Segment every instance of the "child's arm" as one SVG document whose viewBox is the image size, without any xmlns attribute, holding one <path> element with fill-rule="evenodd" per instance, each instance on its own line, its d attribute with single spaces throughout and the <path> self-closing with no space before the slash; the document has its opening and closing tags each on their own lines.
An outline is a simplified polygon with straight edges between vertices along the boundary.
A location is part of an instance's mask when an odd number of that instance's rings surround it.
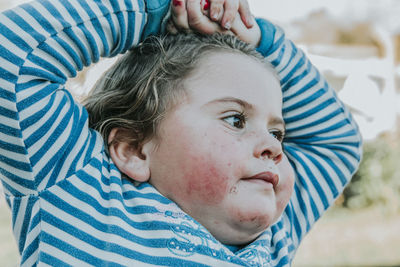
<svg viewBox="0 0 400 267">
<path fill-rule="evenodd" d="M 69 1 L 53 0 L 40 0 L 3 12 L 0 16 L 0 175 L 6 194 L 15 196 L 36 195 L 40 191 L 71 175 L 77 170 L 88 164 L 92 157 L 101 154 L 102 147 L 99 135 L 89 130 L 87 126 L 87 112 L 74 101 L 70 93 L 63 88 L 67 78 L 75 76 L 78 71 L 103 57 L 113 56 L 123 52 L 139 42 L 143 35 L 157 31 L 163 14 L 168 10 L 169 0 L 161 1 L 149 0 L 147 10 L 152 18 L 146 29 L 146 13 L 144 0 L 127 0 L 91 1 L 77 0 Z"/>
<path fill-rule="evenodd" d="M 337 97 L 334 91 L 302 52 L 290 41 L 286 39 L 281 29 L 264 20 L 257 20 L 262 32 L 262 38 L 258 49 L 275 67 L 279 74 L 283 93 L 283 114 L 286 125 L 286 137 L 284 141 L 284 149 L 296 174 L 295 189 L 289 205 L 285 211 L 284 219 L 292 225 L 290 231 L 296 247 L 313 224 L 334 201 L 342 191 L 357 169 L 361 158 L 361 138 L 357 126 L 348 110 Z"/>
</svg>

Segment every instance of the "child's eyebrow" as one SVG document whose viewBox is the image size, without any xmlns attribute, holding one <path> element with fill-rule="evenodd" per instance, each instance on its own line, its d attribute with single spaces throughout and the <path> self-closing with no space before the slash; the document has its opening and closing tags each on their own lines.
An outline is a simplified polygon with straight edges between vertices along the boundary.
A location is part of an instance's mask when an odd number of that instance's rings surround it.
<svg viewBox="0 0 400 267">
<path fill-rule="evenodd" d="M 242 108 L 252 110 L 254 109 L 254 106 L 246 101 L 233 97 L 225 97 L 221 98 L 215 99 L 211 101 L 206 104 L 207 105 L 218 103 L 223 103 L 232 102 L 237 104 L 241 106 Z"/>
<path fill-rule="evenodd" d="M 217 103 L 225 103 L 229 102 L 232 103 L 232 102 L 237 104 L 240 105 L 243 109 L 248 110 L 253 110 L 255 109 L 253 105 L 244 100 L 233 97 L 225 97 L 221 98 L 215 99 L 205 104 L 206 106 L 209 105 Z M 285 129 L 285 123 L 282 118 L 278 117 L 273 117 L 269 122 L 269 124 L 276 126 L 282 126 L 283 129 Z"/>
<path fill-rule="evenodd" d="M 283 130 L 287 129 L 286 128 L 285 122 L 284 122 L 282 118 L 276 117 L 275 117 L 270 120 L 270 124 L 276 126 L 282 126 Z"/>
</svg>

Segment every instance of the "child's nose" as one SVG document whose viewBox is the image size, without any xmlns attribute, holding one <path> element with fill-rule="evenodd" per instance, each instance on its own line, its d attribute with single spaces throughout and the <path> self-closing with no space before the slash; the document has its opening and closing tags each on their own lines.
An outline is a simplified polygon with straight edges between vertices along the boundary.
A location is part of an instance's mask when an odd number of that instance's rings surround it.
<svg viewBox="0 0 400 267">
<path fill-rule="evenodd" d="M 268 133 L 264 134 L 262 138 L 260 138 L 260 142 L 256 146 L 254 152 L 254 156 L 258 158 L 264 159 L 268 159 L 273 160 L 277 165 L 282 159 L 283 154 L 282 148 L 282 144 L 275 137 Z"/>
</svg>

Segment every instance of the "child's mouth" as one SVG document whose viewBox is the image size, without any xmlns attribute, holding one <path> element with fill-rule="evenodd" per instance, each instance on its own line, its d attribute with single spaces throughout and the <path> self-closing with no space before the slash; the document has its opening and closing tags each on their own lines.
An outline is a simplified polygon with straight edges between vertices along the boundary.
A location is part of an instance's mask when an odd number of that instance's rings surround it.
<svg viewBox="0 0 400 267">
<path fill-rule="evenodd" d="M 266 182 L 272 184 L 274 188 L 278 185 L 279 181 L 279 176 L 275 173 L 267 171 L 268 172 L 262 172 L 250 177 L 243 179 L 245 180 L 257 182 Z"/>
</svg>

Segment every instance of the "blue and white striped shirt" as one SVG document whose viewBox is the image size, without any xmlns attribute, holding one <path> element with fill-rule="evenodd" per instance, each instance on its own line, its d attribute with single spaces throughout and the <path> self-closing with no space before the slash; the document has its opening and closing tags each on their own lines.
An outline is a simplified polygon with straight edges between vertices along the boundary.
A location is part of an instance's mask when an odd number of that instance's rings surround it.
<svg viewBox="0 0 400 267">
<path fill-rule="evenodd" d="M 311 227 L 340 193 L 358 167 L 361 151 L 361 138 L 349 112 L 337 98 L 334 92 L 302 53 L 287 39 L 279 28 L 263 20 L 258 20 L 263 34 L 259 51 L 270 60 L 279 73 L 283 90 L 283 114 L 287 130 L 284 149 L 295 171 L 296 179 L 294 193 L 282 217 L 256 240 L 239 251 L 233 252 L 212 237 L 208 231 L 147 183 L 136 186 L 130 181 L 122 178 L 120 173 L 105 152 L 102 137 L 88 126 L 88 116 L 86 110 L 76 102 L 64 86 L 68 78 L 76 75 L 78 71 L 103 57 L 110 57 L 124 52 L 148 35 L 158 31 L 160 22 L 168 9 L 169 0 L 148 0 L 146 4 L 143 0 L 38 0 L 4 12 L 0 16 L 0 176 L 8 203 L 12 211 L 13 230 L 21 256 L 21 265 L 126 266 L 166 265 L 171 266 L 282 266 L 289 265 L 300 242 Z"/>
</svg>

